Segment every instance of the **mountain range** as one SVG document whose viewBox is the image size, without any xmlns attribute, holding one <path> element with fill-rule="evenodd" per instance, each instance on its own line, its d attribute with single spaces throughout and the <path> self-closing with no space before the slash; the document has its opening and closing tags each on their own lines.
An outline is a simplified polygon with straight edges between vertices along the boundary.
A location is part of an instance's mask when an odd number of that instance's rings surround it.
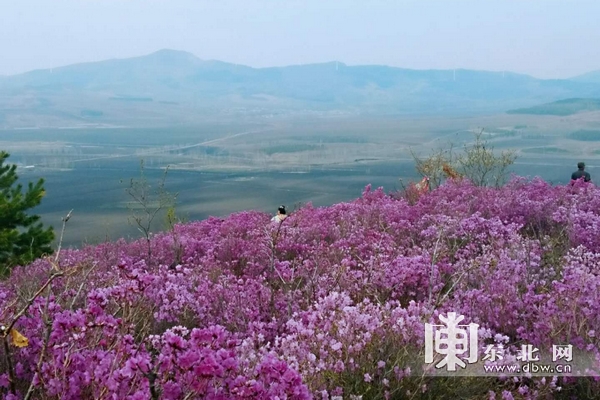
<svg viewBox="0 0 600 400">
<path fill-rule="evenodd" d="M 267 116 L 272 117 L 304 114 L 431 115 L 460 115 L 494 113 L 569 98 L 587 98 L 600 97 L 600 71 L 562 80 L 545 80 L 515 73 L 466 70 L 415 70 L 376 65 L 350 66 L 340 62 L 266 68 L 256 68 L 213 60 L 202 60 L 187 52 L 171 50 L 161 50 L 145 56 L 72 65 L 53 69 L 37 70 L 17 75 L 0 77 L 0 128 L 91 125 L 127 125 L 186 124 L 208 116 Z"/>
</svg>

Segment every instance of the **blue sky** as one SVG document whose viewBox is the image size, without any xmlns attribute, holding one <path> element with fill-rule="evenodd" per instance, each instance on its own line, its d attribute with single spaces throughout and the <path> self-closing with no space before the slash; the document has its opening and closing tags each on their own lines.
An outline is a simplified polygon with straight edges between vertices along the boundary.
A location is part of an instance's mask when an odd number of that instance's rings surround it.
<svg viewBox="0 0 600 400">
<path fill-rule="evenodd" d="M 257 67 L 324 62 L 337 60 L 350 64 L 379 64 L 418 69 L 441 69 L 462 68 L 520 72 L 543 78 L 565 78 L 600 68 L 600 1 L 592 0 L 327 0 L 0 0 L 0 74 L 5 75 L 75 63 L 142 55 L 164 48 L 188 51 L 203 59 L 215 59 Z"/>
</svg>

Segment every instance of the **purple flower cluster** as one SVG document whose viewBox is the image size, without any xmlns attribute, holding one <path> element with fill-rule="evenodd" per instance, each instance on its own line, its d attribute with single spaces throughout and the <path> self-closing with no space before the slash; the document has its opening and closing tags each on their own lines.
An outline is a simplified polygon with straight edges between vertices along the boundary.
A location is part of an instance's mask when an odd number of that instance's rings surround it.
<svg viewBox="0 0 600 400">
<path fill-rule="evenodd" d="M 175 226 L 173 231 L 152 236 L 150 260 L 145 241 L 120 241 L 61 252 L 57 267 L 48 258 L 14 269 L 9 279 L 0 283 L 0 323 L 8 325 L 55 269 L 64 273 L 36 298 L 14 327 L 30 340 L 28 347 L 10 347 L 13 373 L 7 369 L 5 349 L 0 350 L 0 392 L 6 398 L 66 399 L 250 399 L 352 398 L 367 393 L 369 398 L 399 398 L 421 394 L 432 396 L 453 388 L 420 378 L 424 371 L 414 371 L 424 353 L 424 323 L 439 322 L 438 315 L 454 312 L 479 325 L 482 351 L 488 343 L 503 343 L 511 355 L 525 342 L 546 350 L 556 343 L 568 343 L 600 360 L 600 190 L 591 185 L 552 186 L 543 181 L 516 178 L 500 189 L 477 187 L 465 181 L 450 182 L 423 196 L 413 204 L 367 187 L 360 199 L 323 208 L 303 207 L 280 224 L 272 224 L 268 215 L 252 211 Z M 575 379 L 516 378 L 488 380 L 489 398 L 536 398 L 578 386 Z M 600 391 L 600 383 L 590 380 L 591 390 Z"/>
</svg>

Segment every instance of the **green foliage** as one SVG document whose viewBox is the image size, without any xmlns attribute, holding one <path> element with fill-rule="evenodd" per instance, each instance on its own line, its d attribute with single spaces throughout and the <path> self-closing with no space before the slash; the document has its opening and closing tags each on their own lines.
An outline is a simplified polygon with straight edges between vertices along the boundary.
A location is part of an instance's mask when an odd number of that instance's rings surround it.
<svg viewBox="0 0 600 400">
<path fill-rule="evenodd" d="M 508 173 L 508 167 L 513 164 L 516 158 L 514 151 L 503 151 L 498 155 L 494 154 L 493 147 L 482 137 L 483 130 L 476 134 L 474 143 L 465 145 L 463 153 L 458 155 L 455 162 L 458 167 L 458 171 L 478 186 L 491 186 L 500 187 L 505 183 Z"/>
<path fill-rule="evenodd" d="M 5 160 L 9 157 L 8 153 L 0 150 L 0 275 L 7 275 L 11 268 L 16 265 L 24 265 L 45 254 L 52 252 L 51 243 L 54 238 L 53 227 L 44 228 L 38 215 L 29 215 L 26 211 L 39 205 L 45 194 L 43 185 L 45 180 L 41 179 L 34 184 L 30 182 L 25 193 L 21 184 L 17 183 L 16 165 L 4 165 Z"/>
<path fill-rule="evenodd" d="M 175 200 L 176 195 L 171 195 L 173 200 L 170 205 L 166 208 L 164 221 L 164 225 L 167 230 L 173 231 L 176 224 L 188 222 L 189 221 L 189 217 L 187 213 L 183 216 L 178 213 L 176 205 L 174 200 Z"/>
</svg>

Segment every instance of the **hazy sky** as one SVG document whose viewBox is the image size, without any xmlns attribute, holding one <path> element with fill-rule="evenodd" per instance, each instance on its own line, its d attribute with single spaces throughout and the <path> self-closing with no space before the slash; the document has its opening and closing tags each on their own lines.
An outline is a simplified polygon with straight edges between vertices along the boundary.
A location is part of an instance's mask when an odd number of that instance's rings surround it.
<svg viewBox="0 0 600 400">
<path fill-rule="evenodd" d="M 565 78 L 600 68 L 600 0 L 304 0 L 0 0 L 0 74 L 14 74 L 33 69 L 54 67 L 68 64 L 142 55 L 164 48 L 186 50 L 203 59 L 215 59 L 257 67 L 322 62 L 337 60 L 350 64 L 379 64 L 418 69 L 439 69 L 462 68 L 521 72 L 544 78 Z"/>
</svg>

